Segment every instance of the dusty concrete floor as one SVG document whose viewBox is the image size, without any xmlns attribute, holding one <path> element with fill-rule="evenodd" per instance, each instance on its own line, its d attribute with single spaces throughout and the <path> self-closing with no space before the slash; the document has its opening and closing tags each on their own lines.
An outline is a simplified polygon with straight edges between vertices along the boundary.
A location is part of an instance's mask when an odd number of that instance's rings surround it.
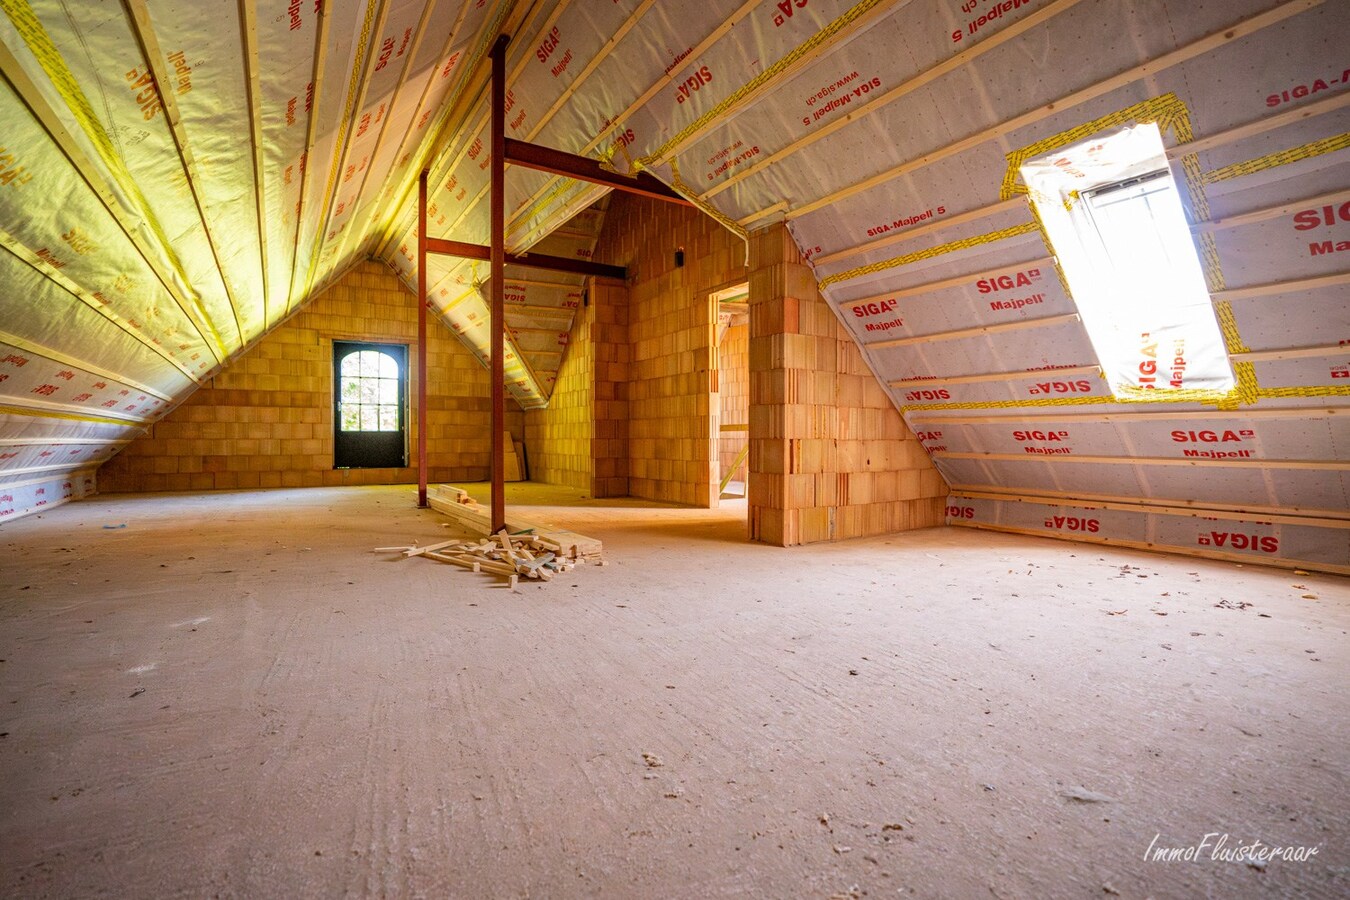
<svg viewBox="0 0 1350 900">
<path fill-rule="evenodd" d="M 5 525 L 0 534 L 0 888 L 3 896 L 848 897 L 1147 897 L 1345 896 L 1350 893 L 1347 663 L 1350 581 L 954 529 L 792 550 L 744 544 L 741 504 L 711 512 L 620 504 L 522 511 L 604 539 L 611 564 L 514 591 L 441 563 L 374 557 L 371 547 L 444 537 L 437 513 L 412 509 L 407 487 L 100 497 Z M 1229 844 L 1318 847 L 1312 860 L 1251 866 L 1212 860 L 1147 862 L 1148 849 L 1197 846 L 1207 833 L 1228 834 Z M 533 491 L 532 502 L 566 502 L 566 491 Z"/>
</svg>

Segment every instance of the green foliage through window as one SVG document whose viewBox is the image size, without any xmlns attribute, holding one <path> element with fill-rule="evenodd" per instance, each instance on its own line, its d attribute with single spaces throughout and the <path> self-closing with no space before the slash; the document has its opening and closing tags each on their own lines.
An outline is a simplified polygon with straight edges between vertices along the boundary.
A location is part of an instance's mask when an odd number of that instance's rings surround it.
<svg viewBox="0 0 1350 900">
<path fill-rule="evenodd" d="M 343 358 L 340 365 L 339 408 L 340 426 L 342 431 L 397 431 L 399 426 L 399 365 L 392 356 L 378 351 L 364 350 L 352 353 Z"/>
</svg>

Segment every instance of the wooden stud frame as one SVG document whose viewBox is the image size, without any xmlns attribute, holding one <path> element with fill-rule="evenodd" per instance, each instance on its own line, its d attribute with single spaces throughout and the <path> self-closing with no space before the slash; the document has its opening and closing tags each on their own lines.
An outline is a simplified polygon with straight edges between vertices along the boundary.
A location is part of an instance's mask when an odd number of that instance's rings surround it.
<svg viewBox="0 0 1350 900">
<path fill-rule="evenodd" d="M 1147 500 L 1122 495 L 1081 493 L 1042 489 L 1021 492 L 1016 488 L 1002 489 L 985 485 L 952 484 L 951 496 L 1002 501 L 1073 505 L 1087 505 L 1110 509 L 1167 513 L 1192 517 L 1209 517 L 1230 520 L 1249 520 L 1254 517 L 1282 523 L 1321 526 L 1350 530 L 1350 511 L 1235 504 L 1202 503 L 1177 499 Z"/>
<path fill-rule="evenodd" d="M 1350 460 L 1227 459 L 1059 455 L 1053 457 L 1055 463 L 1073 463 L 1099 465 L 1131 465 L 1146 466 L 1242 468 L 1271 469 L 1293 469 L 1327 471 L 1350 471 Z M 954 459 L 988 461 L 1004 461 L 1043 462 L 1052 457 L 1020 454 L 974 452 L 937 451 L 930 454 L 935 459 Z"/>
</svg>

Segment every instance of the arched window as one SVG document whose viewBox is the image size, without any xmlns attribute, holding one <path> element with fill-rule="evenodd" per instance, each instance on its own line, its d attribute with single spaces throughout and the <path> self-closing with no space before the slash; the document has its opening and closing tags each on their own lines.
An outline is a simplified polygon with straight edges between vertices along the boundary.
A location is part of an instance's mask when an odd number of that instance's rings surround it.
<svg viewBox="0 0 1350 900">
<path fill-rule="evenodd" d="M 397 431 L 400 427 L 401 397 L 399 364 L 390 354 L 375 350 L 361 350 L 346 355 L 340 361 L 339 410 L 339 428 L 343 431 Z"/>
<path fill-rule="evenodd" d="M 406 406 L 407 378 L 407 347 L 400 345 L 334 341 L 334 468 L 399 468 L 407 465 Z"/>
</svg>

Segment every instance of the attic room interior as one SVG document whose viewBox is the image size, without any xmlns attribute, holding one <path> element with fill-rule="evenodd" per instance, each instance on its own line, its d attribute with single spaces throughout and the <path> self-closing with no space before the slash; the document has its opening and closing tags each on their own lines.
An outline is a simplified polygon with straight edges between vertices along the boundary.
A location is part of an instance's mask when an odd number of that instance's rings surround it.
<svg viewBox="0 0 1350 900">
<path fill-rule="evenodd" d="M 270 4 L 0 0 L 0 897 L 173 896 L 1329 897 L 1350 895 L 1350 582 L 1350 4 L 1343 0 L 299 0 Z"/>
</svg>

